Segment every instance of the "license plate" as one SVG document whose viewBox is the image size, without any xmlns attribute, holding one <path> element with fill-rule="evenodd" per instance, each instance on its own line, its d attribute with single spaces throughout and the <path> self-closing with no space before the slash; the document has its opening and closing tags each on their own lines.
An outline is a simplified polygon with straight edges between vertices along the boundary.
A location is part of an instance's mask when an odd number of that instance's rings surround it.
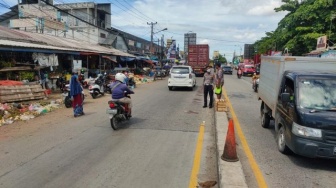
<svg viewBox="0 0 336 188">
<path fill-rule="evenodd" d="M 106 112 L 108 114 L 117 114 L 117 109 L 107 109 Z"/>
<path fill-rule="evenodd" d="M 333 153 L 335 156 L 336 154 L 336 146 L 334 146 Z"/>
</svg>

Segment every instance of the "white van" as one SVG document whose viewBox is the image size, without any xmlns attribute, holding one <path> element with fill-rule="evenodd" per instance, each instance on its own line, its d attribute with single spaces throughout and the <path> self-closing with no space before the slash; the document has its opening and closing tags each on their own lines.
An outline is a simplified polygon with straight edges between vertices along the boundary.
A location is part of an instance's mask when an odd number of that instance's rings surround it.
<svg viewBox="0 0 336 188">
<path fill-rule="evenodd" d="M 173 90 L 173 87 L 188 87 L 191 91 L 196 85 L 196 77 L 193 70 L 191 66 L 179 65 L 177 66 L 173 66 L 170 70 L 170 74 L 168 80 L 168 86 L 169 90 Z"/>
</svg>

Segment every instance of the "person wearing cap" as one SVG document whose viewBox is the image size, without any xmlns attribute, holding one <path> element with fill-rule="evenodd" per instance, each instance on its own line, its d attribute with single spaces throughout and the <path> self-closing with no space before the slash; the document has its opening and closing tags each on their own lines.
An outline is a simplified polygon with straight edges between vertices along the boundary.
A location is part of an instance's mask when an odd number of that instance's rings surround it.
<svg viewBox="0 0 336 188">
<path fill-rule="evenodd" d="M 206 73 L 204 73 L 203 81 L 204 99 L 204 103 L 203 108 L 206 108 L 208 103 L 208 93 L 209 95 L 210 100 L 209 103 L 209 108 L 212 108 L 213 106 L 213 93 L 214 87 L 215 75 L 212 73 L 211 68 L 212 67 L 208 67 Z"/>
</svg>

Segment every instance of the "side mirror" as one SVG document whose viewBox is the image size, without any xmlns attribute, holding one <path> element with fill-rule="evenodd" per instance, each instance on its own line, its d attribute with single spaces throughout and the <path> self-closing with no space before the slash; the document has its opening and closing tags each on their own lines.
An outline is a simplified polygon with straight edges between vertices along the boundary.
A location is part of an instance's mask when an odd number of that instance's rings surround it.
<svg viewBox="0 0 336 188">
<path fill-rule="evenodd" d="M 281 96 L 281 101 L 287 103 L 285 102 L 290 102 L 290 94 L 288 93 L 282 93 Z"/>
</svg>

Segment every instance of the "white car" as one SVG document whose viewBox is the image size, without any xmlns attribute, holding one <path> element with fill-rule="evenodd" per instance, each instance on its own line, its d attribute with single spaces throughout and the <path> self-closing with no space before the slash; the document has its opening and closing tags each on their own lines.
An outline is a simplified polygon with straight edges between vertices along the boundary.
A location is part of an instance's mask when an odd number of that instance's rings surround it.
<svg viewBox="0 0 336 188">
<path fill-rule="evenodd" d="M 191 66 L 179 65 L 177 66 L 173 66 L 170 70 L 170 74 L 168 80 L 168 86 L 169 90 L 173 90 L 173 87 L 188 87 L 191 91 L 196 85 L 196 77 Z"/>
</svg>

